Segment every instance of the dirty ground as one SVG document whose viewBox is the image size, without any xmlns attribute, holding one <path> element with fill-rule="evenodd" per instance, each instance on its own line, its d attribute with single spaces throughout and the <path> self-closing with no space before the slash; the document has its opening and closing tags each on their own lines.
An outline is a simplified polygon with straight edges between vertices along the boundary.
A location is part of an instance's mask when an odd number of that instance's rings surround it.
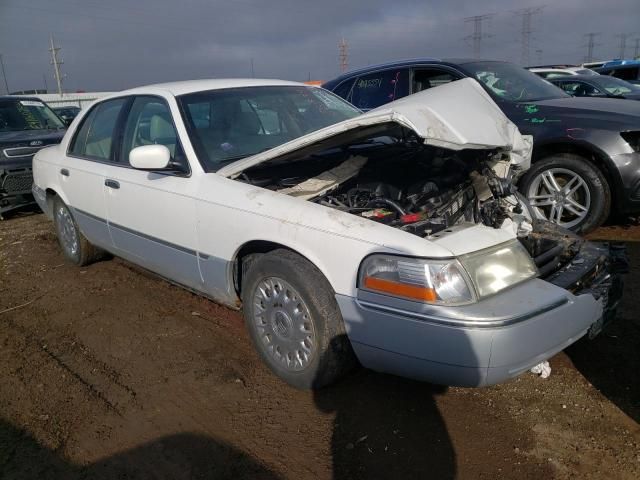
<svg viewBox="0 0 640 480">
<path fill-rule="evenodd" d="M 444 388 L 359 370 L 335 386 L 316 393 L 295 391 L 272 376 L 254 354 L 239 314 L 179 289 L 117 258 L 80 269 L 66 264 L 58 248 L 51 225 L 42 214 L 24 214 L 0 223 L 0 479 L 180 478 L 287 479 L 431 478 L 486 479 L 505 478 L 640 478 L 640 320 L 637 303 L 640 275 L 637 269 L 628 277 L 620 321 L 594 341 L 582 341 L 551 359 L 552 375 L 545 381 L 529 373 L 507 384 L 483 389 Z M 640 243 L 629 243 L 632 268 L 640 263 Z"/>
</svg>

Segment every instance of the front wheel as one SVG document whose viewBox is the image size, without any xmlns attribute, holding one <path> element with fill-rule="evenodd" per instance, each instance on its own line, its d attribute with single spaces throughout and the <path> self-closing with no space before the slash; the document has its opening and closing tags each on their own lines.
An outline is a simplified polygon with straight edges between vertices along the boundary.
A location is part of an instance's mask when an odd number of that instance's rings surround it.
<svg viewBox="0 0 640 480">
<path fill-rule="evenodd" d="M 521 191 L 528 200 L 537 218 L 552 222 L 578 233 L 586 233 L 600 226 L 608 217 L 611 204 L 611 195 L 609 186 L 601 171 L 585 158 L 572 154 L 558 154 L 534 163 L 525 175 L 519 185 Z"/>
<path fill-rule="evenodd" d="M 355 364 L 354 355 L 346 335 L 342 317 L 331 287 L 326 279 L 318 269 L 304 258 L 288 250 L 280 249 L 259 256 L 250 262 L 242 283 L 242 297 L 245 322 L 253 342 L 262 359 L 276 375 L 294 387 L 304 389 L 319 388 L 334 382 Z"/>
</svg>

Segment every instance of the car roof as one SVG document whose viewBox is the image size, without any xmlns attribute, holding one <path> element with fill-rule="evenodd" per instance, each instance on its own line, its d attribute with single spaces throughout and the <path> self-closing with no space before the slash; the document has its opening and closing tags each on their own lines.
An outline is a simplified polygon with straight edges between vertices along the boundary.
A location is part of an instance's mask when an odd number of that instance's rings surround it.
<svg viewBox="0 0 640 480">
<path fill-rule="evenodd" d="M 318 88 L 296 82 L 282 80 L 268 79 L 240 78 L 226 78 L 222 79 L 206 79 L 161 83 L 138 87 L 116 93 L 114 96 L 121 96 L 125 94 L 156 93 L 169 93 L 175 96 L 204 91 L 233 88 L 253 87 L 262 86 L 303 86 L 311 88 Z"/>
<path fill-rule="evenodd" d="M 503 61 L 466 58 L 444 58 L 422 57 L 414 58 L 393 61 L 369 66 L 347 72 L 325 83 L 325 85 L 330 84 L 337 84 L 352 77 L 374 72 L 381 69 L 397 68 L 423 64 L 437 64 L 453 66 L 476 62 L 508 63 Z"/>
<path fill-rule="evenodd" d="M 16 95 L 0 95 L 0 101 L 13 100 L 26 100 L 37 101 L 43 103 L 44 103 L 41 99 L 35 96 L 29 95 L 30 96 Z"/>
</svg>

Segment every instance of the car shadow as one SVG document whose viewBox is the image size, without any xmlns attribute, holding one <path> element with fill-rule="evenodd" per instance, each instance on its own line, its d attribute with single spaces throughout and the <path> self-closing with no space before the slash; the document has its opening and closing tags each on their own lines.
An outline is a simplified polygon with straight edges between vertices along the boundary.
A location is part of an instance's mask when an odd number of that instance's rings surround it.
<svg viewBox="0 0 640 480">
<path fill-rule="evenodd" d="M 72 464 L 56 452 L 42 445 L 32 435 L 4 420 L 0 420 L 0 477 L 4 479 L 72 480 L 79 479 L 173 479 L 241 479 L 274 480 L 280 477 L 241 451 L 225 443 L 206 436 L 186 433 L 168 436 L 112 456 L 85 466 Z"/>
<path fill-rule="evenodd" d="M 357 368 L 343 380 L 329 387 L 314 391 L 314 400 L 317 408 L 323 412 L 335 415 L 331 443 L 334 480 L 425 478 L 451 479 L 456 477 L 456 456 L 445 423 L 436 403 L 436 396 L 446 393 L 446 387 L 375 372 L 364 368 Z"/>
<path fill-rule="evenodd" d="M 640 272 L 632 266 L 640 264 L 640 243 L 627 243 L 627 252 L 631 268 L 630 273 L 626 275 L 623 296 L 615 321 L 593 340 L 584 338 L 566 350 L 574 365 L 592 385 L 636 422 L 640 423 L 640 383 L 637 376 L 640 371 L 640 319 L 637 314 L 640 291 Z"/>
</svg>

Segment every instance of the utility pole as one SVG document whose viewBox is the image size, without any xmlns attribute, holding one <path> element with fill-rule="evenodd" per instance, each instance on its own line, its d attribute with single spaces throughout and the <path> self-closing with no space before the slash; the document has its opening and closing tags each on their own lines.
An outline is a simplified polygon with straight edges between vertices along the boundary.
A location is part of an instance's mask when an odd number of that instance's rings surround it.
<svg viewBox="0 0 640 480">
<path fill-rule="evenodd" d="M 343 36 L 338 45 L 339 50 L 340 70 L 342 72 L 346 72 L 348 65 L 348 44 Z"/>
<path fill-rule="evenodd" d="M 626 43 L 628 38 L 632 34 L 626 33 L 620 33 L 622 34 L 617 34 L 616 37 L 620 39 L 619 49 L 619 56 L 620 60 L 625 58 L 626 48 Z"/>
<path fill-rule="evenodd" d="M 46 92 L 44 93 L 48 93 L 48 87 L 46 77 L 46 76 L 43 72 L 43 78 L 45 90 Z"/>
<path fill-rule="evenodd" d="M 529 66 L 530 60 L 530 45 L 533 31 L 532 20 L 534 15 L 541 13 L 545 6 L 540 6 L 536 7 L 528 7 L 513 12 L 514 15 L 521 17 L 521 46 L 522 50 L 521 57 L 522 66 Z"/>
<path fill-rule="evenodd" d="M 254 60 L 252 56 L 251 61 L 251 77 L 254 78 L 255 78 L 254 67 Z"/>
<path fill-rule="evenodd" d="M 542 60 L 543 50 L 541 49 L 536 49 L 535 54 L 536 52 L 536 62 L 539 66 L 540 65 L 542 64 Z"/>
<path fill-rule="evenodd" d="M 52 34 L 50 37 L 50 46 L 49 50 L 51 53 L 52 58 L 51 63 L 54 67 L 54 73 L 57 85 L 58 93 L 61 97 L 63 96 L 62 83 L 62 79 L 63 77 L 60 72 L 60 65 L 64 63 L 63 61 L 58 59 L 58 51 L 62 48 L 54 46 L 54 40 Z"/>
<path fill-rule="evenodd" d="M 481 55 L 481 43 L 483 39 L 493 36 L 483 32 L 482 28 L 483 22 L 492 18 L 496 14 L 486 14 L 482 15 L 478 15 L 464 18 L 464 24 L 473 23 L 473 33 L 465 37 L 464 40 L 468 42 L 471 41 L 473 49 L 473 55 L 475 59 L 479 59 Z"/>
<path fill-rule="evenodd" d="M 640 38 L 635 38 L 634 57 L 634 59 L 640 59 Z"/>
<path fill-rule="evenodd" d="M 594 47 L 602 45 L 600 43 L 596 43 L 595 40 L 597 36 L 602 34 L 598 32 L 591 32 L 584 35 L 587 39 L 587 54 L 585 58 L 585 62 L 594 62 Z"/>
<path fill-rule="evenodd" d="M 6 74 L 4 65 L 3 61 L 3 57 L 1 53 L 0 55 L 0 65 L 2 69 L 2 72 L 4 80 L 6 91 L 7 94 L 9 94 L 9 89 Z"/>
</svg>

